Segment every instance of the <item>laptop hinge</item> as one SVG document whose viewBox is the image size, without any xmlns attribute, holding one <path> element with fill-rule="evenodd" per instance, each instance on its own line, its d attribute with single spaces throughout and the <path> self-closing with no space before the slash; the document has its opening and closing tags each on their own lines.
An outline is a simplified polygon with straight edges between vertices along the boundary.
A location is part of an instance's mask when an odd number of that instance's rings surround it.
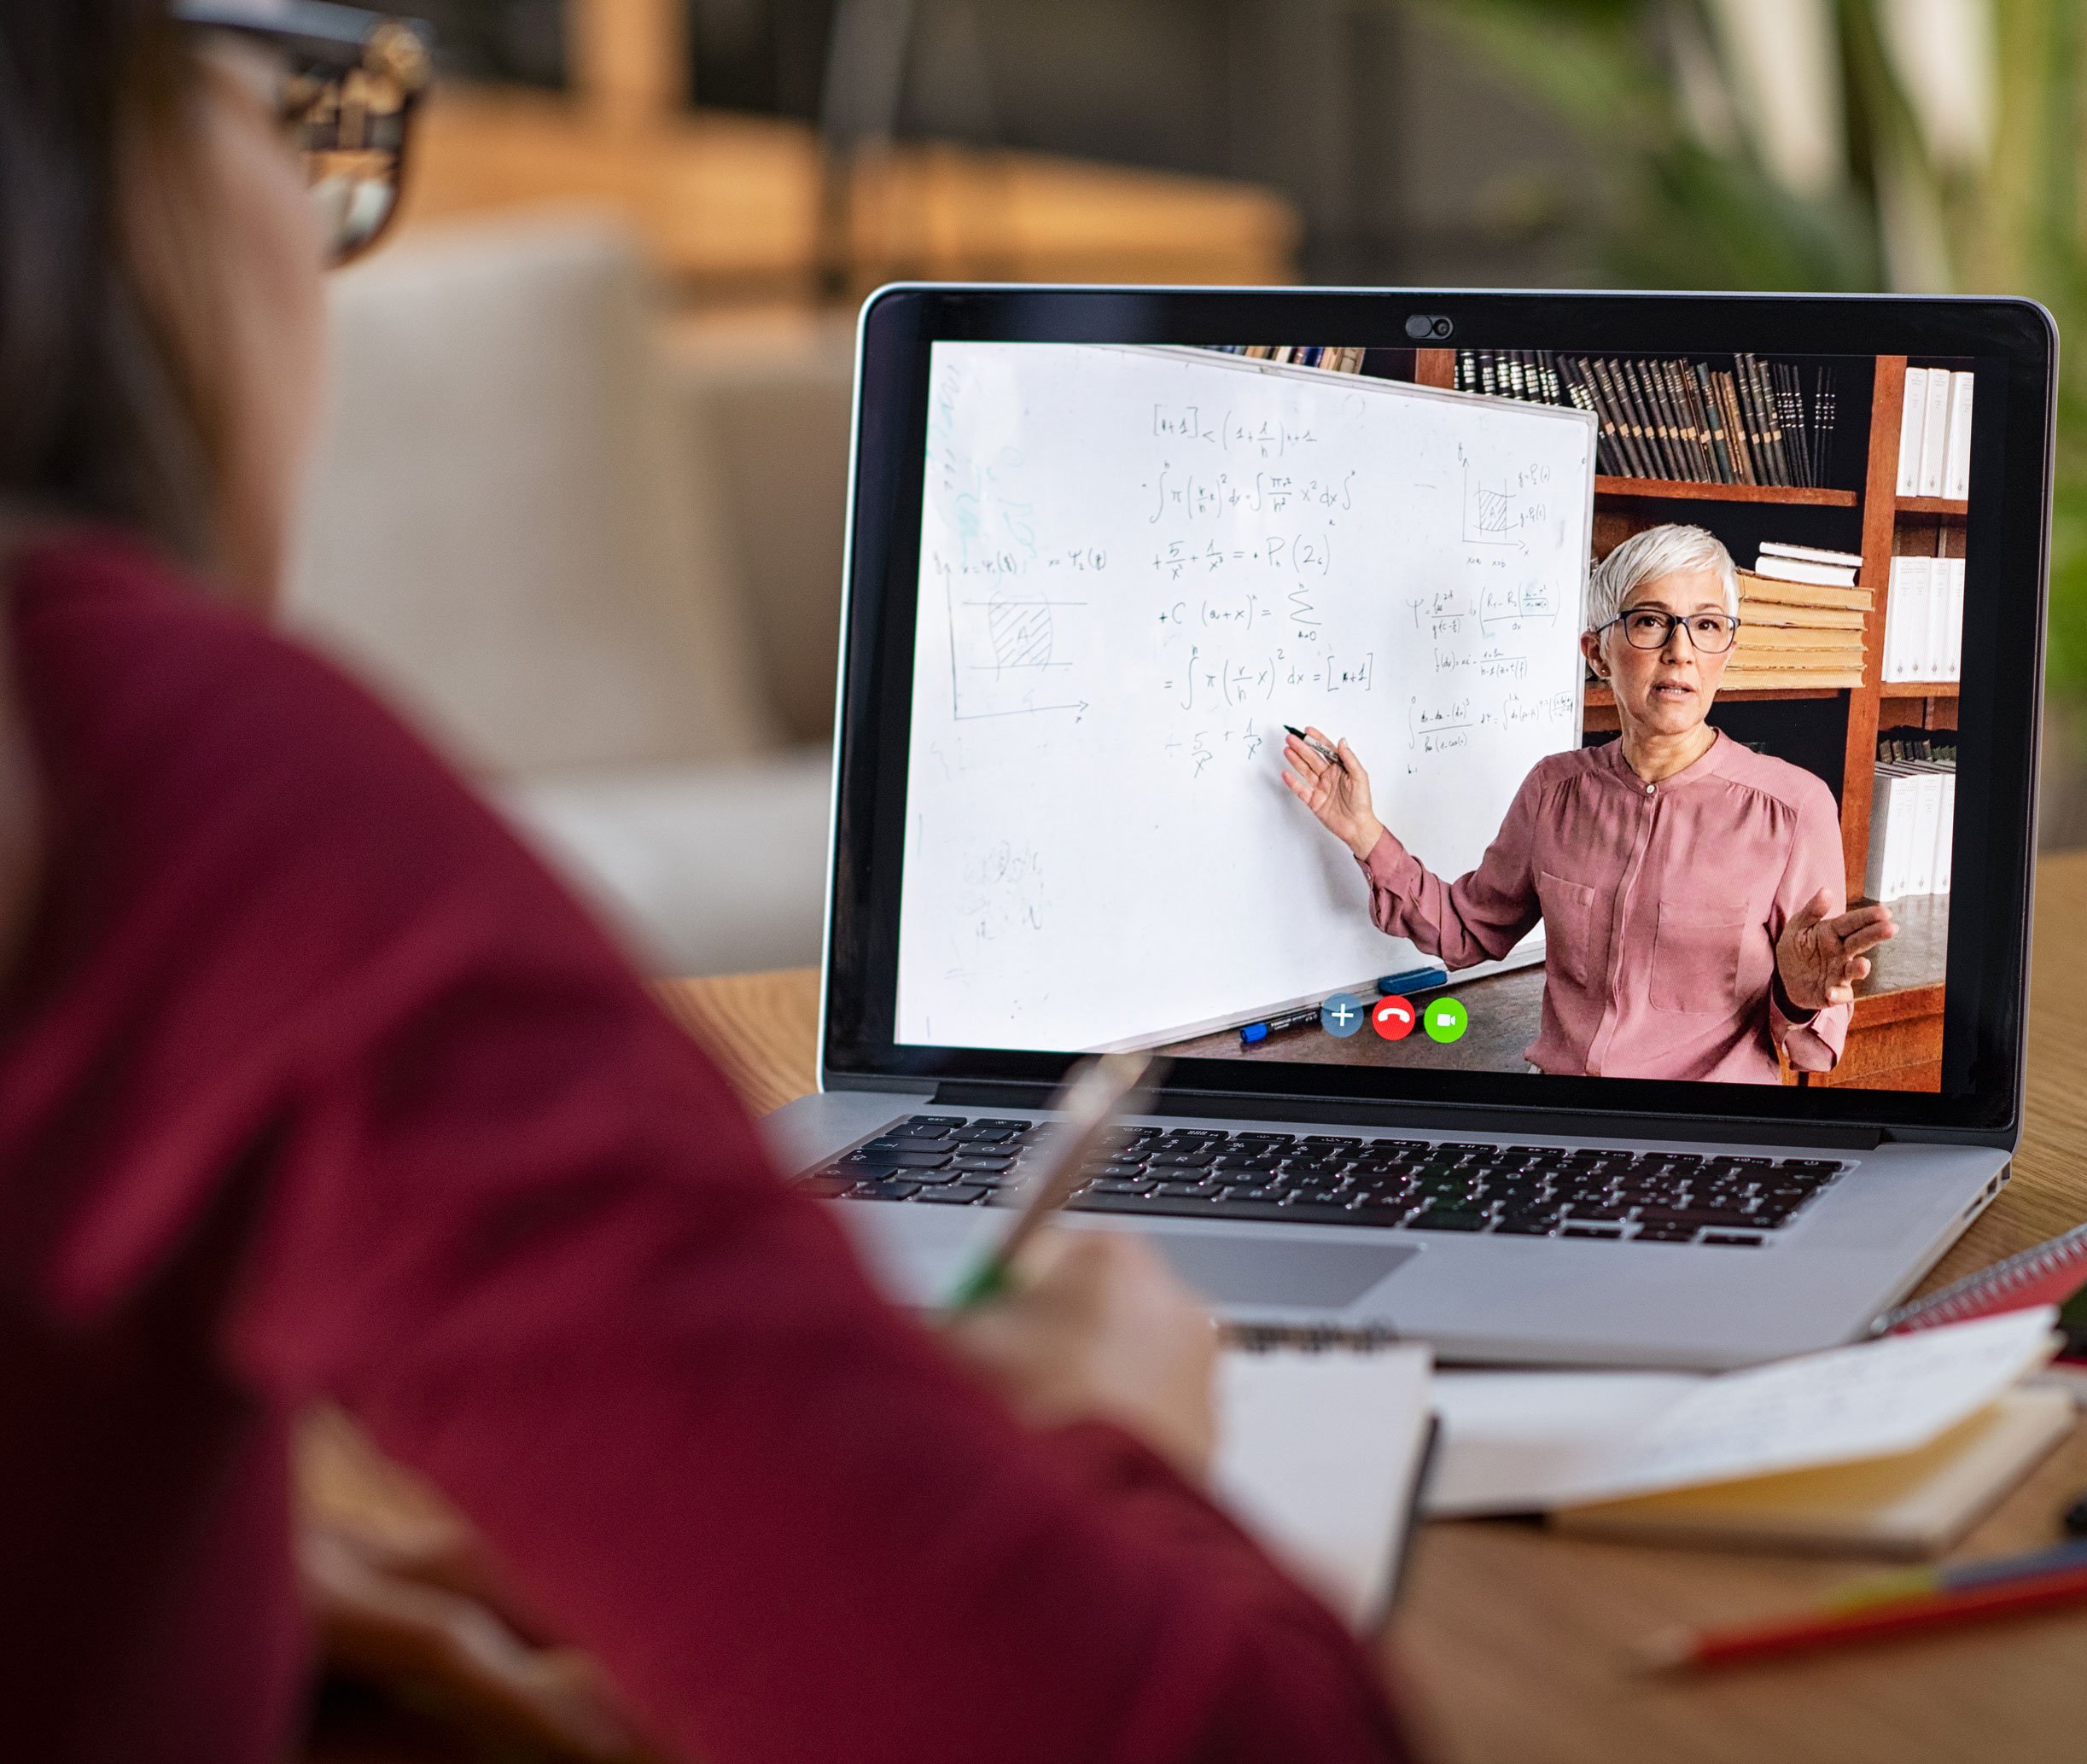
<svg viewBox="0 0 2087 1764">
<path fill-rule="evenodd" d="M 1873 1150 L 1884 1136 L 1874 1125 L 1646 1115 L 1625 1118 L 1565 1111 L 1504 1110 L 1495 1106 L 1410 1105 L 1341 1099 L 1278 1098 L 1163 1092 L 1143 1111 L 1148 1115 L 1326 1124 L 1452 1132 L 1460 1131 L 1624 1139 L 1715 1141 L 1718 1143 L 1816 1145 L 1850 1150 Z M 1047 1108 L 1055 1087 L 1047 1085 L 947 1080 L 939 1082 L 932 1097 L 935 1106 L 958 1108 Z"/>
</svg>

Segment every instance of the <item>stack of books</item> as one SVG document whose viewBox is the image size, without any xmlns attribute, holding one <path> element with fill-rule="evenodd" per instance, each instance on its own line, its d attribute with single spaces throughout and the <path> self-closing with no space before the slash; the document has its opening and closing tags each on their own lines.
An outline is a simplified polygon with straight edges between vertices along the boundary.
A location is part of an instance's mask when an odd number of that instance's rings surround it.
<svg viewBox="0 0 2087 1764">
<path fill-rule="evenodd" d="M 1897 493 L 1901 496 L 1967 499 L 1974 376 L 1970 370 L 1907 369 L 1898 457 Z"/>
<path fill-rule="evenodd" d="M 1886 682 L 1938 683 L 1959 680 L 1964 604 L 1965 562 L 1959 556 L 1895 556 L 1891 561 L 1881 677 Z"/>
<path fill-rule="evenodd" d="M 1956 754 L 1953 736 L 1908 730 L 1889 731 L 1880 739 L 1874 779 L 1865 893 L 1874 900 L 1888 901 L 1911 895 L 1948 894 L 1951 888 Z"/>
<path fill-rule="evenodd" d="M 1855 585 L 1861 562 L 1859 555 L 1779 542 L 1763 542 L 1753 571 L 1740 570 L 1741 626 L 1722 683 L 1723 690 L 1834 689 L 1860 686 L 1863 675 L 1865 623 L 1873 603 L 1871 591 Z"/>
<path fill-rule="evenodd" d="M 1606 474 L 1676 481 L 1793 487 L 1822 486 L 1830 473 L 1838 397 L 1831 369 L 1764 362 L 1751 354 L 1733 355 L 1728 370 L 1702 360 L 1629 357 L 1580 357 L 1545 351 L 1466 350 L 1458 352 L 1454 384 L 1460 390 L 1543 403 L 1571 405 L 1594 414 L 1600 422 L 1599 470 Z"/>
</svg>

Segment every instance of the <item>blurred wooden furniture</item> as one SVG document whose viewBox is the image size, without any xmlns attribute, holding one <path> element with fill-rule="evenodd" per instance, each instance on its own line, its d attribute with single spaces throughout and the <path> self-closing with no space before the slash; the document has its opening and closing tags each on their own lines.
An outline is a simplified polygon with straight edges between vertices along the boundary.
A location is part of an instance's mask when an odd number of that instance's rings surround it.
<svg viewBox="0 0 2087 1764">
<path fill-rule="evenodd" d="M 807 124 L 686 108 L 687 44 L 676 0 L 568 0 L 570 94 L 459 87 L 443 89 L 431 105 L 408 192 L 407 223 L 513 205 L 571 202 L 611 208 L 636 226 L 664 269 L 693 291 L 767 297 L 805 297 L 818 289 L 834 243 L 822 237 L 822 218 L 837 212 L 817 131 Z M 1257 186 L 1033 154 L 921 143 L 859 154 L 847 172 L 837 207 L 847 218 L 840 267 L 854 292 L 895 277 L 1267 282 L 1292 279 L 1302 222 L 1288 201 Z"/>
<path fill-rule="evenodd" d="M 1600 1543 L 1511 1522 L 1431 1524 L 1420 1542 L 1395 1645 L 1402 1697 L 1435 1756 L 1448 1764 L 1667 1764 L 1681 1761 L 1917 1764 L 1992 1758 L 2016 1764 L 2077 1759 L 2087 1746 L 2087 1611 L 2073 1611 L 1694 1680 L 1641 1678 L 1625 1663 L 1628 1646 L 1664 1626 L 1743 1621 L 1788 1610 L 1874 1563 Z M 2011 1185 L 1928 1277 L 1928 1290 L 2087 1220 L 2087 852 L 2045 859 L 2040 869 L 2027 1128 Z M 750 1108 L 764 1113 L 812 1087 L 817 1026 L 816 975 L 798 971 L 681 983 L 662 992 L 674 1016 L 712 1050 Z M 2087 1486 L 2087 1428 L 2076 1435 L 1970 1537 L 1959 1556 L 1988 1554 L 2055 1541 L 2059 1512 Z"/>
<path fill-rule="evenodd" d="M 335 385 L 284 607 L 294 627 L 370 677 L 440 738 L 619 925 L 650 972 L 685 975 L 815 961 L 819 949 L 852 389 L 852 335 L 845 322 L 667 322 L 641 242 L 600 215 L 496 217 L 423 233 L 329 282 Z"/>
</svg>

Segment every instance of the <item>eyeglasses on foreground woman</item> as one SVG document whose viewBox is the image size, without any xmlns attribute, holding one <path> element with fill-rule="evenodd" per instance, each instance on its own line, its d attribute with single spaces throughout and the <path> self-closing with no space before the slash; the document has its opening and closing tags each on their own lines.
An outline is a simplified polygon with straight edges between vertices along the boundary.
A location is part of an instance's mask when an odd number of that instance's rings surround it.
<svg viewBox="0 0 2087 1764">
<path fill-rule="evenodd" d="M 175 0 L 171 14 L 184 26 L 230 35 L 268 52 L 278 65 L 277 100 L 283 120 L 306 159 L 311 194 L 328 241 L 329 260 L 337 267 L 366 253 L 381 240 L 399 213 L 415 114 L 434 77 L 433 32 L 423 22 L 314 0 Z"/>
</svg>

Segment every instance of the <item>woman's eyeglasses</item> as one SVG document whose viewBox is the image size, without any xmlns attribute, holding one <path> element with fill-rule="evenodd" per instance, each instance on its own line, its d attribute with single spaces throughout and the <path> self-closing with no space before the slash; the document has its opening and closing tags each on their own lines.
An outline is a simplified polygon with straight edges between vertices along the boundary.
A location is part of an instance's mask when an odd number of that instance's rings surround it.
<svg viewBox="0 0 2087 1764">
<path fill-rule="evenodd" d="M 1705 613 L 1680 614 L 1648 608 L 1631 610 L 1596 628 L 1603 631 L 1612 625 L 1621 625 L 1627 642 L 1634 648 L 1647 650 L 1664 649 L 1676 627 L 1686 631 L 1694 647 L 1700 653 L 1717 654 L 1729 650 L 1734 643 L 1740 620 L 1728 614 Z"/>
<path fill-rule="evenodd" d="M 433 79 L 432 32 L 422 23 L 313 0 L 175 0 L 172 15 L 183 25 L 228 32 L 271 49 L 283 58 L 283 73 L 279 95 L 283 119 L 305 157 L 311 195 L 326 235 L 330 262 L 338 266 L 376 245 L 397 216 L 401 200 L 413 113 Z"/>
</svg>

